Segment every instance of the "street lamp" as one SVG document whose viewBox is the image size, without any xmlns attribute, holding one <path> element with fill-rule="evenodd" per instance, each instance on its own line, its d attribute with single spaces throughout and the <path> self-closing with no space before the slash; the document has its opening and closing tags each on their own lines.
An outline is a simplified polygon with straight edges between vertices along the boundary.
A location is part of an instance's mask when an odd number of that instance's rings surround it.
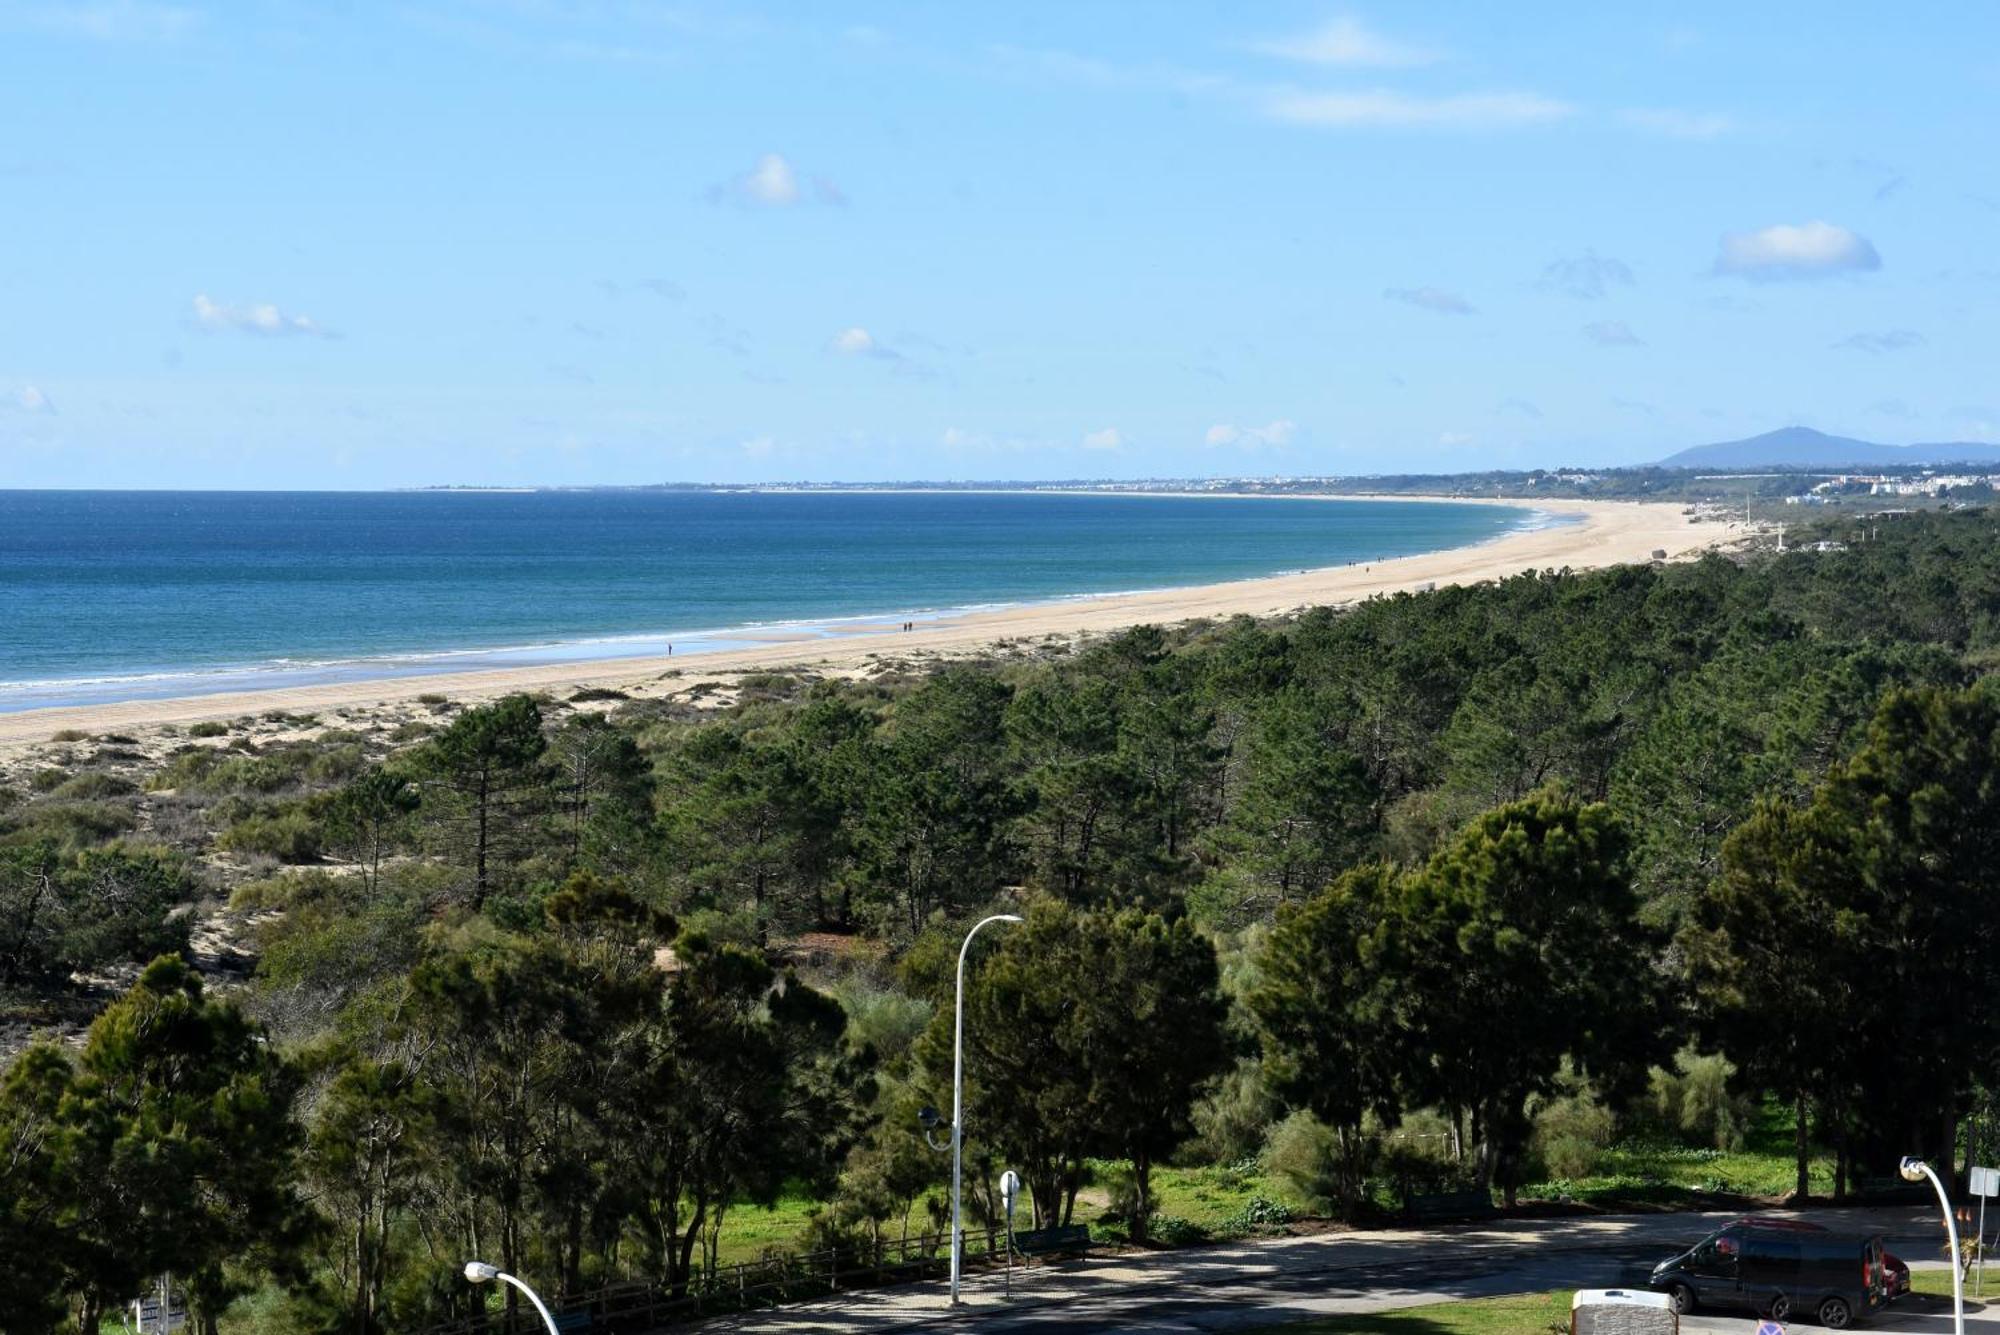
<svg viewBox="0 0 2000 1335">
<path fill-rule="evenodd" d="M 1900 1173 L 1905 1180 L 1915 1183 L 1928 1178 L 1938 1197 L 1947 1227 L 1950 1245 L 1954 1303 L 1954 1335 L 1964 1335 L 1964 1317 L 1961 1256 L 1953 1211 L 1945 1189 L 1937 1174 L 1922 1158 L 1907 1155 L 1901 1160 Z"/>
<path fill-rule="evenodd" d="M 962 1085 L 963 1063 L 963 996 L 966 957 L 973 939 L 981 929 L 995 922 L 1018 923 L 1024 921 L 1019 915 L 1001 914 L 988 917 L 975 924 L 967 934 L 962 944 L 957 966 L 954 1030 L 953 1110 L 949 1127 L 952 1162 L 952 1220 L 950 1274 L 950 1292 L 952 1305 L 960 1302 L 962 1252 Z M 943 1150 L 930 1138 L 942 1119 L 937 1110 L 926 1107 L 919 1114 L 927 1143 L 935 1149 Z"/>
<path fill-rule="evenodd" d="M 468 1282 L 476 1284 L 499 1281 L 514 1287 L 526 1296 L 540 1315 L 550 1335 L 561 1335 L 549 1311 L 537 1294 L 525 1282 L 486 1263 L 474 1260 L 466 1262 L 463 1273 Z"/>
</svg>

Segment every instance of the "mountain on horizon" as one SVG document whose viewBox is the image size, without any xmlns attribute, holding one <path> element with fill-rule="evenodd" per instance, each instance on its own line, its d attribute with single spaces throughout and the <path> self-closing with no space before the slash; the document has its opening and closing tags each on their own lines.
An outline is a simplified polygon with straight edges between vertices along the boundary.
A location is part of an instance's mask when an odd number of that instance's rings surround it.
<svg viewBox="0 0 2000 1335">
<path fill-rule="evenodd" d="M 1808 427 L 1790 426 L 1741 440 L 1713 443 L 1684 449 L 1659 461 L 1662 467 L 1689 468 L 1847 468 L 1975 463 L 1986 464 L 2000 463 L 2000 445 L 1971 442 L 1918 443 L 1900 446 L 1830 435 Z"/>
</svg>

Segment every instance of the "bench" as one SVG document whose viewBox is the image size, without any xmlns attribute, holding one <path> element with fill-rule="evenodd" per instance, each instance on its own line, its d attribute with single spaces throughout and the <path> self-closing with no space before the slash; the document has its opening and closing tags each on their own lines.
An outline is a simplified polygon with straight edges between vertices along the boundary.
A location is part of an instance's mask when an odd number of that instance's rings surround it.
<svg viewBox="0 0 2000 1335">
<path fill-rule="evenodd" d="M 553 1314 L 554 1328 L 563 1335 L 587 1335 L 594 1327 L 592 1313 L 587 1309 L 573 1309 Z"/>
<path fill-rule="evenodd" d="M 1079 1254 L 1087 1251 L 1091 1243 L 1088 1227 L 1083 1225 L 1067 1225 L 1020 1232 L 1014 1235 L 1013 1244 L 1017 1253 L 1027 1258 L 1064 1254 Z"/>
<path fill-rule="evenodd" d="M 1404 1216 L 1412 1222 L 1422 1223 L 1487 1218 L 1496 1213 L 1489 1192 L 1483 1189 L 1471 1189 L 1462 1191 L 1431 1194 L 1419 1194 L 1405 1197 Z"/>
</svg>

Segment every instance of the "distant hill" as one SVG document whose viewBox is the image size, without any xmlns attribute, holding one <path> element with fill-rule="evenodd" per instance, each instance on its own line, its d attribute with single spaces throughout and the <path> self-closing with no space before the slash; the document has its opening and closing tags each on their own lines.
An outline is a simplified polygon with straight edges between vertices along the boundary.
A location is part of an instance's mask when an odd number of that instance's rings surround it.
<svg viewBox="0 0 2000 1335">
<path fill-rule="evenodd" d="M 1741 440 L 1714 443 L 1684 449 L 1660 461 L 1661 466 L 1687 468 L 1782 468 L 1827 469 L 1972 463 L 1984 465 L 2000 463 L 2000 446 L 1974 442 L 1923 443 L 1900 446 L 1835 436 L 1795 425 Z"/>
</svg>

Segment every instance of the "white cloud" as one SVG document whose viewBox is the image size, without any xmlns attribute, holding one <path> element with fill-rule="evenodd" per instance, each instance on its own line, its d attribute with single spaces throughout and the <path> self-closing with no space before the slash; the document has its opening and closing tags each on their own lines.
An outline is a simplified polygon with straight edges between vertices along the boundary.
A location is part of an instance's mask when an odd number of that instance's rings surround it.
<svg viewBox="0 0 2000 1335">
<path fill-rule="evenodd" d="M 873 336 L 865 329 L 857 326 L 844 329 L 832 339 L 830 346 L 833 351 L 846 355 L 880 355 L 885 349 L 880 348 Z"/>
<path fill-rule="evenodd" d="M 284 312 L 274 304 L 225 305 L 214 301 L 204 294 L 197 294 L 193 299 L 192 307 L 195 324 L 200 328 L 213 331 L 235 331 L 270 337 L 298 335 L 330 338 L 330 333 L 309 316 Z"/>
<path fill-rule="evenodd" d="M 1923 346 L 1926 341 L 1923 335 L 1915 331 L 1906 329 L 1894 329 L 1880 332 L 1859 332 L 1830 345 L 1835 348 L 1865 352 L 1878 355 Z"/>
<path fill-rule="evenodd" d="M 1815 220 L 1801 225 L 1776 225 L 1755 231 L 1726 234 L 1721 241 L 1713 272 L 1758 281 L 1812 278 L 1881 269 L 1881 260 L 1873 245 L 1864 237 L 1847 228 Z"/>
<path fill-rule="evenodd" d="M 1086 433 L 1081 440 L 1081 444 L 1084 448 L 1094 450 L 1118 450 L 1125 442 L 1119 430 L 1114 427 L 1108 427 L 1103 429 Z"/>
<path fill-rule="evenodd" d="M 1468 445 L 1474 442 L 1475 437 L 1469 433 L 1450 431 L 1446 431 L 1439 434 L 1438 442 L 1441 446 L 1456 447 Z"/>
<path fill-rule="evenodd" d="M 1310 93 L 1293 91 L 1276 94 L 1265 102 L 1265 113 L 1278 120 L 1295 124 L 1337 129 L 1407 129 L 1496 130 L 1545 124 L 1571 117 L 1576 112 L 1572 105 L 1534 93 L 1459 94 L 1435 97 L 1418 96 L 1389 90 L 1357 92 Z"/>
<path fill-rule="evenodd" d="M 1206 445 L 1219 447 L 1236 446 L 1246 449 L 1281 448 L 1290 445 L 1297 431 L 1296 423 L 1288 419 L 1278 419 L 1262 427 L 1219 424 L 1210 427 L 1205 434 Z"/>
<path fill-rule="evenodd" d="M 1455 293 L 1432 287 L 1412 288 L 1392 288 L 1384 290 L 1383 295 L 1386 299 L 1398 301 L 1440 314 L 1467 315 L 1475 313 L 1475 308 L 1461 296 Z"/>
<path fill-rule="evenodd" d="M 1692 140 L 1711 140 L 1731 133 L 1738 127 L 1732 118 L 1722 113 L 1704 113 L 1668 108 L 1630 108 L 1617 113 L 1618 119 L 1628 127 L 1665 137 Z"/>
<path fill-rule="evenodd" d="M 1599 255 L 1587 248 L 1581 257 L 1558 259 L 1547 265 L 1537 285 L 1540 290 L 1558 292 L 1581 299 L 1597 299 L 1603 297 L 1610 285 L 1632 286 L 1635 280 L 1628 266 L 1613 257 Z"/>
<path fill-rule="evenodd" d="M 1592 342 L 1602 347 L 1627 347 L 1644 346 L 1642 341 L 1624 321 L 1598 321 L 1585 324 L 1582 329 L 1582 334 Z"/>
<path fill-rule="evenodd" d="M 806 182 L 792 162 L 779 153 L 765 153 L 752 168 L 709 190 L 710 202 L 736 204 L 743 207 L 786 208 L 808 201 L 831 206 L 843 206 L 848 201 L 839 186 L 825 177 L 815 176 Z"/>
<path fill-rule="evenodd" d="M 1406 68 L 1430 65 L 1444 58 L 1442 53 L 1391 39 L 1370 31 L 1355 18 L 1342 15 L 1313 30 L 1287 38 L 1253 43 L 1248 48 L 1266 55 L 1313 64 L 1349 67 Z"/>
<path fill-rule="evenodd" d="M 55 408 L 53 403 L 45 392 L 33 384 L 26 384 L 15 395 L 16 403 L 23 411 L 40 414 L 54 414 Z"/>
<path fill-rule="evenodd" d="M 756 459 L 765 459 L 773 455 L 777 449 L 777 443 L 771 435 L 761 435 L 742 440 L 739 444 L 739 450 L 746 457 Z"/>
</svg>

